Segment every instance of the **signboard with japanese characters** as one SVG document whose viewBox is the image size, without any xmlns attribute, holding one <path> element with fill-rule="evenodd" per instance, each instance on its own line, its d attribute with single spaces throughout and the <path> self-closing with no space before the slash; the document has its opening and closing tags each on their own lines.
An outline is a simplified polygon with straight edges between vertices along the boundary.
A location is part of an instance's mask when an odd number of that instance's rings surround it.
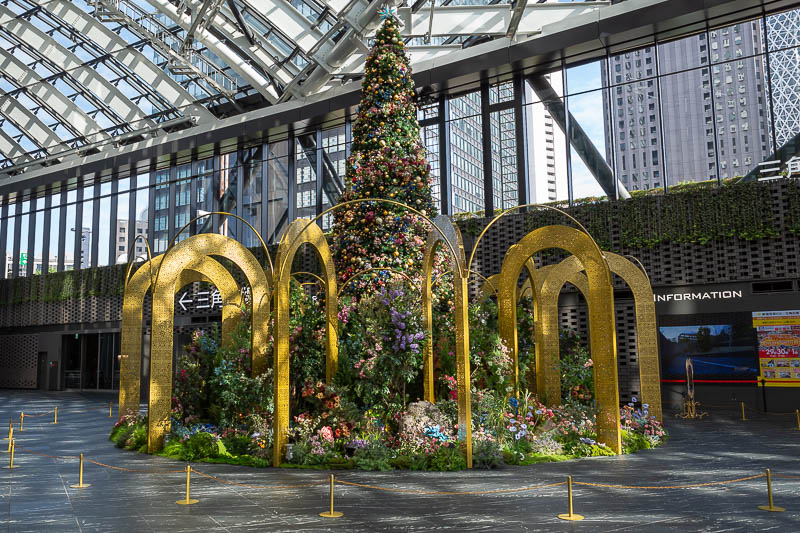
<svg viewBox="0 0 800 533">
<path fill-rule="evenodd" d="M 189 286 L 184 290 L 180 291 L 176 296 L 176 311 L 187 313 L 198 312 L 208 312 L 221 311 L 223 304 L 222 298 L 219 290 L 212 286 L 205 285 L 201 285 L 199 290 L 195 290 L 193 286 Z M 250 287 L 246 286 L 240 289 L 245 303 L 249 303 L 250 299 Z"/>
<path fill-rule="evenodd" d="M 800 386 L 800 310 L 790 310 L 788 311 L 766 311 L 753 313 L 753 324 L 757 331 L 759 347 L 760 380 L 767 386 L 792 387 Z"/>
</svg>

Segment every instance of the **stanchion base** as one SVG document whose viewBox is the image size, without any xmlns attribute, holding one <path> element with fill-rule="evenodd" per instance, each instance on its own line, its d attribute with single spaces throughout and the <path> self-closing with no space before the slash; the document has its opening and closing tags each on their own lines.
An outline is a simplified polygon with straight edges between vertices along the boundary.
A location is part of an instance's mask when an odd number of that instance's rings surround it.
<svg viewBox="0 0 800 533">
<path fill-rule="evenodd" d="M 190 505 L 198 503 L 200 501 L 197 499 L 185 499 L 183 500 L 179 500 L 175 502 L 176 504 L 183 505 Z"/>
<path fill-rule="evenodd" d="M 72 484 L 71 483 L 70 488 L 84 488 L 92 486 L 89 484 L 84 483 L 85 484 Z"/>
<path fill-rule="evenodd" d="M 6 466 L 2 468 L 9 469 L 15 469 L 19 467 L 16 466 Z"/>
<path fill-rule="evenodd" d="M 774 506 L 770 507 L 769 505 L 762 505 L 764 506 L 760 506 L 757 508 L 764 511 L 775 512 L 784 512 L 785 508 Z"/>
<path fill-rule="evenodd" d="M 343 512 L 335 511 L 331 512 L 329 511 L 325 511 L 327 512 L 322 512 L 318 514 L 322 517 L 333 518 L 337 518 L 343 516 Z"/>
<path fill-rule="evenodd" d="M 559 514 L 558 517 L 559 519 L 571 521 L 576 521 L 583 520 L 585 516 L 578 514 L 571 514 L 566 513 L 562 514 Z"/>
</svg>

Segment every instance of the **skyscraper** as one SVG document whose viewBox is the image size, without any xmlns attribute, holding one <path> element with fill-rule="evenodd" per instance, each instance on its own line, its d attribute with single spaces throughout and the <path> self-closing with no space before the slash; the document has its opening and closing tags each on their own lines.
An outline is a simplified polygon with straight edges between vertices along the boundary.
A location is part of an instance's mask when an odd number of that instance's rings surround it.
<svg viewBox="0 0 800 533">
<path fill-rule="evenodd" d="M 603 73 L 604 81 L 612 86 L 610 106 L 606 105 L 606 139 L 607 158 L 614 157 L 616 174 L 628 190 L 644 190 L 681 182 L 723 179 L 745 174 L 771 153 L 762 31 L 758 21 L 751 21 L 664 43 L 612 56 L 609 74 Z"/>
</svg>

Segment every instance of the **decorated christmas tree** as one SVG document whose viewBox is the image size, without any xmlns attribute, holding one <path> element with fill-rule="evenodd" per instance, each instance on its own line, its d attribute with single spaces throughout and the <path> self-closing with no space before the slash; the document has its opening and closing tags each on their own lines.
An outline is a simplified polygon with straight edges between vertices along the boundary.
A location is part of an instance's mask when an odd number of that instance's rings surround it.
<svg viewBox="0 0 800 533">
<path fill-rule="evenodd" d="M 384 21 L 376 34 L 374 46 L 367 58 L 360 107 L 353 126 L 351 153 L 345 177 L 346 189 L 339 202 L 371 198 L 389 199 L 409 206 L 431 218 L 436 214 L 431 195 L 430 169 L 420 142 L 414 87 L 409 62 L 396 20 L 390 11 L 383 10 Z M 413 277 L 418 276 L 426 236 L 430 228 L 421 217 L 402 207 L 384 202 L 368 202 L 348 206 L 334 212 L 334 257 L 340 283 L 363 270 L 374 268 L 390 268 L 406 272 Z M 377 288 L 393 276 L 389 271 L 379 271 L 354 279 L 348 288 L 357 290 L 370 286 Z"/>
</svg>

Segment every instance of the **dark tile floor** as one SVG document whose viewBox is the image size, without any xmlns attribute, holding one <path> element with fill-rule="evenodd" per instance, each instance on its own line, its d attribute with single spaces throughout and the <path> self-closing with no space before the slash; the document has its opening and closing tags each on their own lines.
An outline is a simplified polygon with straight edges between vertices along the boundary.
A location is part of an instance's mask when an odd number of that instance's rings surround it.
<svg viewBox="0 0 800 533">
<path fill-rule="evenodd" d="M 191 495 L 201 501 L 189 507 L 174 504 L 184 496 L 185 475 L 135 473 L 85 464 L 86 489 L 68 488 L 78 480 L 77 461 L 33 455 L 25 449 L 51 455 L 81 454 L 98 462 L 134 470 L 182 470 L 186 464 L 115 449 L 106 438 L 114 419 L 108 419 L 108 396 L 0 390 L 0 437 L 5 437 L 9 417 L 14 417 L 17 451 L 14 470 L 0 469 L 0 531 L 289 531 L 326 530 L 349 531 L 418 531 L 422 530 L 487 531 L 773 531 L 787 532 L 800 531 L 800 434 L 793 416 L 768 416 L 751 412 L 749 422 L 738 421 L 736 412 L 717 411 L 700 422 L 670 418 L 666 423 L 673 436 L 664 447 L 623 457 L 585 459 L 562 463 L 454 473 L 340 471 L 341 480 L 410 491 L 488 491 L 560 482 L 570 473 L 576 481 L 647 486 L 703 483 L 757 475 L 769 466 L 775 474 L 795 476 L 774 478 L 775 504 L 787 508 L 786 513 L 768 513 L 756 509 L 767 501 L 765 478 L 722 485 L 677 489 L 623 489 L 581 485 L 575 487 L 575 512 L 586 516 L 583 522 L 564 522 L 555 517 L 567 508 L 566 489 L 563 485 L 521 492 L 465 495 L 434 495 L 384 491 L 337 484 L 336 508 L 345 514 L 336 520 L 318 517 L 328 506 L 327 472 L 249 468 L 224 465 L 196 464 L 197 470 L 240 483 L 284 488 L 249 488 L 223 484 L 194 474 Z M 20 410 L 33 414 L 50 410 L 59 405 L 59 425 L 52 425 L 52 416 L 26 419 L 24 433 L 17 432 Z M 0 453 L 0 464 L 7 465 L 8 455 Z"/>
</svg>

